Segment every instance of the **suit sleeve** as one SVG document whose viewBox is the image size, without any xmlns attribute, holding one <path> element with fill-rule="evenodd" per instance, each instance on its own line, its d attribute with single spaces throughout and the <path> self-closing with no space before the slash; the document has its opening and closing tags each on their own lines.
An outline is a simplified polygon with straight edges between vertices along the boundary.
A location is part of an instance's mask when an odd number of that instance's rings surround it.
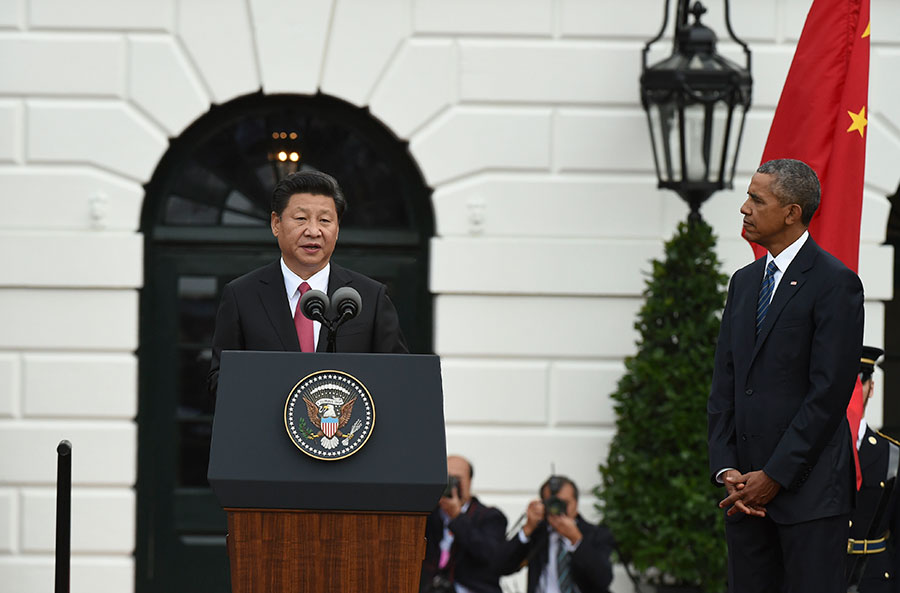
<svg viewBox="0 0 900 593">
<path fill-rule="evenodd" d="M 385 286 L 381 284 L 376 302 L 376 309 L 374 319 L 372 353 L 409 353 L 405 339 L 400 328 L 398 315 L 396 309 L 387 294 Z"/>
<path fill-rule="evenodd" d="M 890 556 L 891 573 L 894 577 L 891 582 L 890 592 L 895 593 L 900 593 L 900 544 L 898 544 L 898 538 L 900 538 L 900 495 L 893 491 L 891 498 L 890 507 L 885 511 L 890 514 L 888 528 L 890 532 L 888 549 Z M 895 490 L 900 488 L 900 478 L 896 478 L 893 486 Z"/>
<path fill-rule="evenodd" d="M 471 515 L 463 513 L 458 516 L 447 525 L 454 536 L 454 543 L 467 551 L 468 557 L 481 560 L 484 565 L 491 566 L 495 564 L 498 551 L 505 539 L 507 520 L 503 513 L 497 509 L 485 507 L 484 512 Z"/>
<path fill-rule="evenodd" d="M 738 468 L 734 406 L 734 363 L 731 334 L 731 321 L 730 308 L 733 304 L 735 278 L 730 283 L 725 307 L 722 318 L 715 356 L 713 375 L 707 409 L 708 413 L 708 445 L 711 480 L 713 484 L 720 485 L 716 479 L 717 473 L 726 468 Z"/>
<path fill-rule="evenodd" d="M 863 290 L 859 278 L 849 269 L 844 268 L 836 271 L 834 281 L 818 296 L 813 309 L 814 330 L 811 340 L 809 364 L 809 388 L 800 407 L 763 469 L 766 474 L 787 489 L 794 489 L 803 484 L 826 446 L 844 420 L 858 370 L 863 337 L 864 312 L 863 307 Z"/>
<path fill-rule="evenodd" d="M 510 539 L 505 541 L 498 547 L 498 551 L 496 559 L 497 570 L 502 575 L 507 575 L 512 574 L 520 570 L 528 558 L 529 554 L 536 544 L 536 538 L 532 536 L 527 543 L 522 543 L 519 538 L 519 533 L 517 530 Z"/>
<path fill-rule="evenodd" d="M 573 579 L 582 591 L 606 591 L 614 578 L 610 559 L 613 547 L 613 538 L 608 529 L 602 526 L 588 525 L 579 525 L 582 531 L 583 539 L 572 555 L 572 563 Z"/>
<path fill-rule="evenodd" d="M 207 386 L 211 397 L 215 400 L 217 392 L 218 378 L 221 354 L 223 350 L 244 350 L 244 339 L 240 322 L 240 317 L 233 289 L 229 284 L 224 287 L 216 318 L 215 329 L 212 344 L 212 351 L 210 368 L 207 379 Z"/>
<path fill-rule="evenodd" d="M 891 500 L 890 505 L 885 512 L 889 514 L 887 525 L 891 533 L 888 539 L 888 552 L 890 560 L 889 562 L 891 573 L 894 577 L 891 581 L 890 591 L 893 593 L 900 593 L 900 544 L 898 544 L 898 538 L 900 538 L 900 497 L 895 490 L 900 487 L 900 477 L 894 479 L 894 492 L 891 493 Z"/>
</svg>

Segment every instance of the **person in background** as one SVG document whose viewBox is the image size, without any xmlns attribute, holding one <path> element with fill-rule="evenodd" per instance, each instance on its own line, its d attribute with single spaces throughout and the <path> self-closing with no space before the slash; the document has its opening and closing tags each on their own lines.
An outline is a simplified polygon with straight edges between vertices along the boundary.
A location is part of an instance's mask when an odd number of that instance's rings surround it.
<svg viewBox="0 0 900 593">
<path fill-rule="evenodd" d="M 862 484 L 857 494 L 857 503 L 851 518 L 846 572 L 849 586 L 860 593 L 895 593 L 900 590 L 900 580 L 898 576 L 900 560 L 895 540 L 900 534 L 900 513 L 898 509 L 900 486 L 897 482 L 898 468 L 900 461 L 900 442 L 880 432 L 872 429 L 862 417 L 856 441 L 862 475 Z M 884 352 L 877 347 L 864 346 L 860 366 L 860 379 L 864 404 L 868 405 L 874 391 L 873 375 L 876 362 Z"/>
<path fill-rule="evenodd" d="M 501 593 L 498 573 L 495 566 L 496 553 L 504 542 L 507 519 L 500 510 L 483 505 L 471 492 L 471 484 L 474 473 L 472 464 L 464 458 L 456 455 L 447 458 L 448 475 L 448 489 L 428 518 L 426 525 L 426 553 L 421 572 L 420 593 Z"/>
<path fill-rule="evenodd" d="M 539 489 L 540 498 L 530 502 L 525 511 L 526 524 L 504 544 L 499 559 L 501 574 L 513 574 L 526 564 L 528 568 L 527 593 L 596 593 L 607 591 L 613 577 L 610 557 L 613 547 L 613 538 L 607 528 L 589 523 L 578 514 L 578 487 L 566 476 L 551 476 Z"/>
</svg>

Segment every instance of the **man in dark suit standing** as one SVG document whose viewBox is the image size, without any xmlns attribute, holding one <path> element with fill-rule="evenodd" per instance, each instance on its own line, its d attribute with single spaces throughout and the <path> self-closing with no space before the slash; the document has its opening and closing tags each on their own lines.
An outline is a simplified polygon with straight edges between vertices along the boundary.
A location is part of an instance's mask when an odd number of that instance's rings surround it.
<svg viewBox="0 0 900 593">
<path fill-rule="evenodd" d="M 814 171 L 799 160 L 781 159 L 764 163 L 753 176 L 742 208 L 744 236 L 768 249 L 768 255 L 737 271 L 731 279 L 718 341 L 708 411 L 708 442 L 712 483 L 724 485 L 728 496 L 718 504 L 726 511 L 726 536 L 729 554 L 729 590 L 733 593 L 796 592 L 837 593 L 845 590 L 844 569 L 849 517 L 855 490 L 852 442 L 846 412 L 858 369 L 863 333 L 863 288 L 857 275 L 814 243 L 807 229 L 819 203 L 820 186 Z"/>
<path fill-rule="evenodd" d="M 563 476 L 552 476 L 539 489 L 540 499 L 532 500 L 526 509 L 526 523 L 503 547 L 498 560 L 503 574 L 511 574 L 519 570 L 526 563 L 528 567 L 527 593 L 599 593 L 607 590 L 612 580 L 612 569 L 610 558 L 614 539 L 607 528 L 588 523 L 577 513 L 578 489 L 574 482 Z"/>
<path fill-rule="evenodd" d="M 900 444 L 894 439 L 869 427 L 863 417 L 856 440 L 862 475 L 862 484 L 858 493 L 856 508 L 851 515 L 849 539 L 847 549 L 847 574 L 849 590 L 861 593 L 896 593 L 900 588 L 900 575 L 897 570 L 900 563 L 900 549 L 895 543 L 900 531 L 900 486 L 897 482 L 900 459 Z M 874 381 L 872 377 L 877 359 L 884 353 L 880 348 L 864 346 L 860 364 L 860 378 L 863 401 L 867 405 L 874 391 Z"/>
<path fill-rule="evenodd" d="M 398 316 L 383 284 L 330 262 L 347 202 L 336 180 L 327 174 L 315 171 L 303 171 L 288 175 L 276 185 L 272 195 L 271 228 L 281 251 L 281 259 L 231 281 L 224 287 L 216 320 L 208 382 L 211 395 L 216 394 L 220 357 L 223 350 L 299 351 L 307 352 L 325 351 L 328 332 L 320 331 L 320 323 L 307 319 L 298 309 L 300 295 L 313 288 L 331 295 L 339 288 L 350 285 L 361 294 L 362 306 L 359 316 L 342 325 L 336 343 L 337 352 L 384 353 L 406 353 L 407 347 L 399 326 Z"/>
</svg>

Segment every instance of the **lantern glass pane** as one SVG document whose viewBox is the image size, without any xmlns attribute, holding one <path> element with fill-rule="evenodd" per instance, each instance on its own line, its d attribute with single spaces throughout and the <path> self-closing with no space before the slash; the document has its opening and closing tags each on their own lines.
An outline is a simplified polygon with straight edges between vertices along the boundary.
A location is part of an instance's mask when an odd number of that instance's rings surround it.
<svg viewBox="0 0 900 593">
<path fill-rule="evenodd" d="M 728 133 L 728 125 L 729 107 L 727 103 L 723 101 L 717 101 L 711 106 L 712 115 L 709 154 L 710 161 L 709 172 L 707 180 L 713 182 L 717 183 L 724 179 L 722 168 L 723 160 L 723 152 L 726 148 L 726 139 L 731 140 Z M 726 155 L 725 162 L 725 168 L 727 169 L 728 160 Z"/>
<path fill-rule="evenodd" d="M 706 107 L 702 104 L 685 105 L 684 112 L 684 149 L 686 167 L 685 176 L 688 181 L 705 181 L 708 175 L 709 167 L 709 137 L 706 119 Z"/>
<path fill-rule="evenodd" d="M 651 106 L 648 112 L 650 120 L 652 139 L 654 144 L 653 148 L 658 162 L 658 176 L 662 182 L 676 182 L 681 180 L 680 169 L 678 165 L 679 146 L 676 119 L 675 105 L 671 103 L 659 103 Z"/>
<path fill-rule="evenodd" d="M 727 154 L 725 160 L 724 181 L 727 187 L 731 187 L 733 182 L 735 172 L 738 149 L 743 130 L 746 112 L 746 107 L 740 104 L 734 107 L 734 113 L 732 118 L 731 131 L 728 140 Z"/>
</svg>

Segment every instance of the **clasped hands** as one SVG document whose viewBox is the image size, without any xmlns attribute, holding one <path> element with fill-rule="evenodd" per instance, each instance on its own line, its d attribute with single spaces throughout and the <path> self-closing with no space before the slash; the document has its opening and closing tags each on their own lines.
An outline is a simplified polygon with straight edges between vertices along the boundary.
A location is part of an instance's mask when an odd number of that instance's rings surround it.
<svg viewBox="0 0 900 593">
<path fill-rule="evenodd" d="M 762 470 L 753 471 L 743 474 L 734 469 L 724 472 L 723 479 L 728 496 L 717 504 L 721 508 L 727 508 L 727 515 L 731 516 L 739 512 L 758 517 L 766 517 L 765 505 L 777 495 L 781 488 L 780 484 L 765 474 Z"/>
</svg>

